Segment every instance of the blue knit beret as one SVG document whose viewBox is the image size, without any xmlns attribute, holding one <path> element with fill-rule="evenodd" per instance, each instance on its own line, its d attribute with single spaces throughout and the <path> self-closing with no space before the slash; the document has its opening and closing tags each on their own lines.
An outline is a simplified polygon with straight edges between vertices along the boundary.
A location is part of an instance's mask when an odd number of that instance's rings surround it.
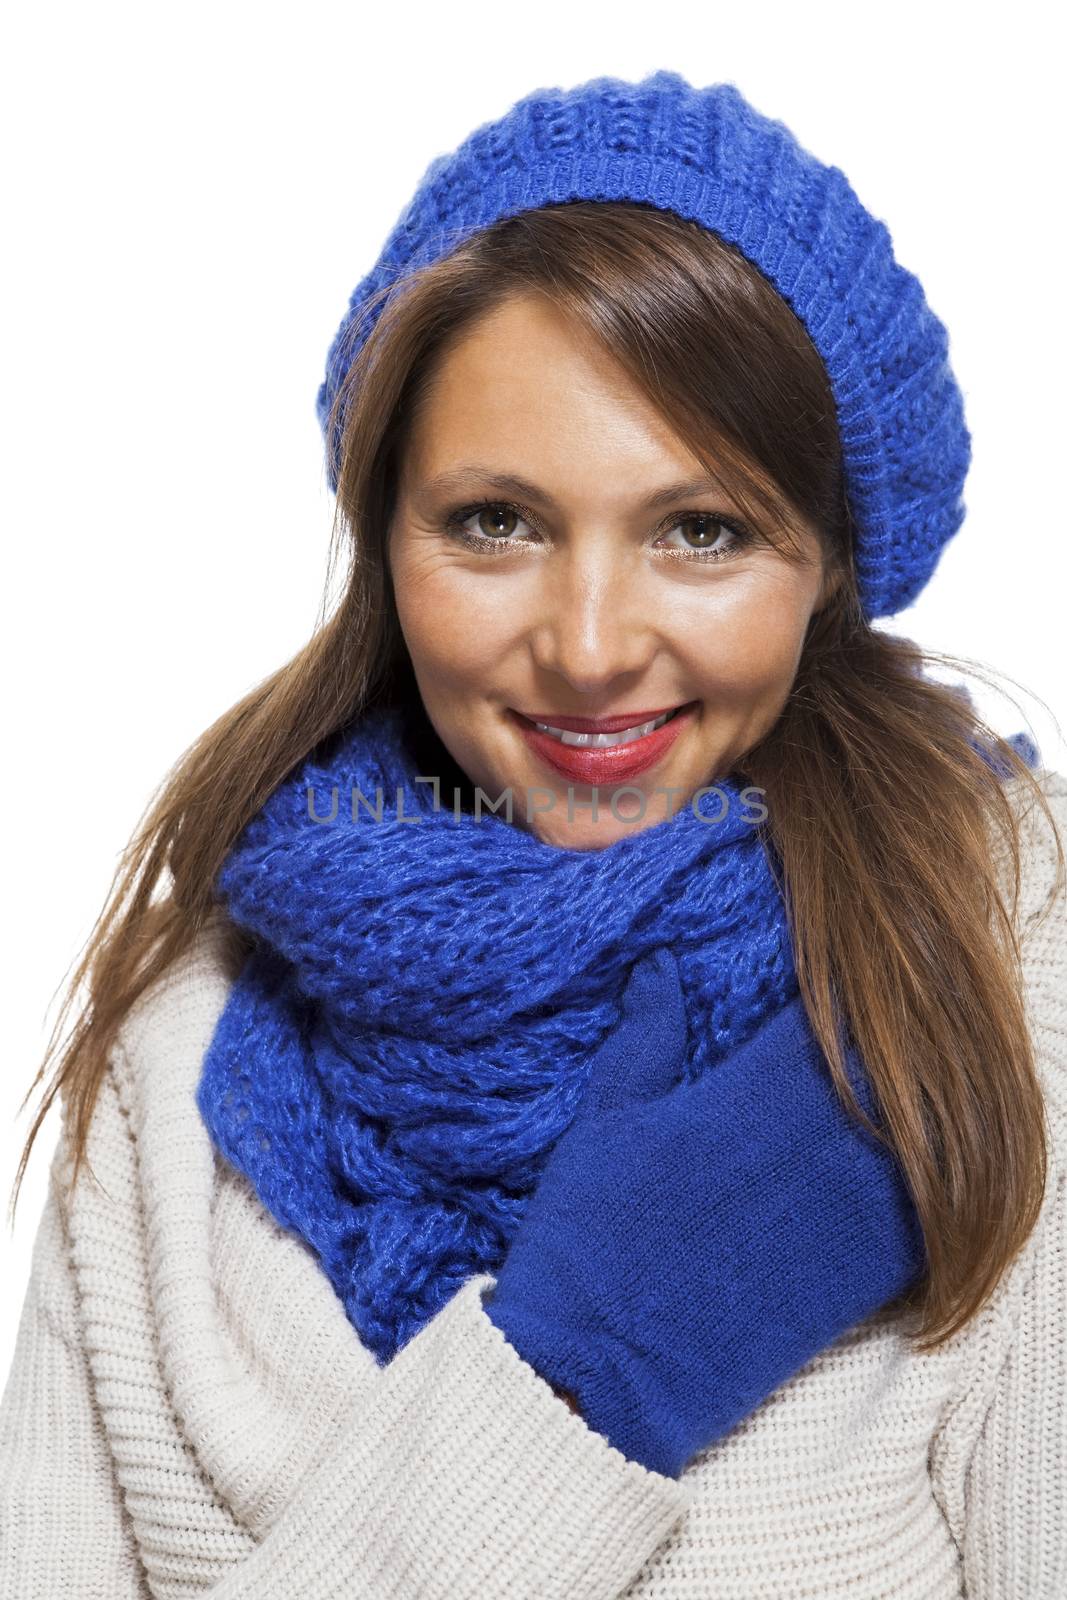
<svg viewBox="0 0 1067 1600">
<path fill-rule="evenodd" d="M 919 279 L 895 261 L 889 229 L 863 207 L 841 169 L 818 162 L 783 124 L 756 111 L 731 82 L 696 89 L 677 71 L 657 70 L 636 83 L 602 75 L 572 89 L 542 88 L 523 96 L 501 119 L 478 126 L 452 153 L 434 157 L 369 273 L 358 283 L 329 352 L 316 407 L 322 428 L 348 368 L 381 312 L 379 304 L 357 330 L 352 324 L 370 296 L 405 273 L 442 256 L 470 234 L 508 215 L 573 199 L 643 201 L 701 224 L 736 246 L 765 275 L 801 319 L 825 365 L 834 394 L 842 443 L 845 489 L 855 528 L 855 556 L 861 604 L 869 621 L 901 611 L 920 593 L 966 513 L 961 493 L 972 453 L 961 393 L 949 364 L 947 330 L 928 306 Z M 339 460 L 327 459 L 330 489 L 337 489 Z"/>
</svg>

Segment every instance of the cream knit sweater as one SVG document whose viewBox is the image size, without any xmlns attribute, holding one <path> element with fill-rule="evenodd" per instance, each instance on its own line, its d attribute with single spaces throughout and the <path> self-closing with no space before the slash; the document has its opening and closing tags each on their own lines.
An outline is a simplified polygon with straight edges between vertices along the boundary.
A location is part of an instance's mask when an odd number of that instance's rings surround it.
<svg viewBox="0 0 1067 1600">
<path fill-rule="evenodd" d="M 244 1179 L 215 1153 L 193 1103 L 200 1064 L 229 985 L 217 945 L 208 935 L 130 1012 L 95 1111 L 88 1154 L 98 1182 L 83 1174 L 68 1211 L 56 1180 L 65 1147 L 60 1138 L 0 1416 L 0 1595 L 3 1600 L 168 1600 L 203 1595 L 222 1600 L 602 1600 L 747 1600 L 850 1596 L 858 1600 L 1064 1600 L 1067 1590 L 1067 908 L 1063 895 L 1025 943 L 1032 1026 L 1049 1112 L 1053 1165 L 1040 1224 L 980 1317 L 933 1356 L 917 1357 L 881 1313 L 821 1353 L 675 1481 L 643 1469 L 590 1430 L 508 1344 L 481 1306 L 493 1275 L 473 1276 L 385 1369 L 362 1346 L 309 1248 L 273 1223 Z M 1054 861 L 1047 823 L 1030 811 L 1022 917 L 1032 921 L 1051 884 Z M 1047 773 L 1043 780 L 1067 839 L 1067 778 Z"/>
</svg>

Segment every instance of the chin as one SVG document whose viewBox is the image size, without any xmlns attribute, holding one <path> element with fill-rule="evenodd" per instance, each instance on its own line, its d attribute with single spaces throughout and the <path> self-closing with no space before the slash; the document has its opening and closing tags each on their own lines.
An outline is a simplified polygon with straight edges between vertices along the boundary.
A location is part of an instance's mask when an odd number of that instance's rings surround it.
<svg viewBox="0 0 1067 1600">
<path fill-rule="evenodd" d="M 649 812 L 640 820 L 618 820 L 610 810 L 610 797 L 602 798 L 600 815 L 595 822 L 590 815 L 583 816 L 579 807 L 574 821 L 567 820 L 565 802 L 561 806 L 559 816 L 551 812 L 541 812 L 522 825 L 544 843 L 558 848 L 578 850 L 593 850 L 606 848 L 620 839 L 641 831 L 660 822 L 667 813 L 653 814 Z"/>
</svg>

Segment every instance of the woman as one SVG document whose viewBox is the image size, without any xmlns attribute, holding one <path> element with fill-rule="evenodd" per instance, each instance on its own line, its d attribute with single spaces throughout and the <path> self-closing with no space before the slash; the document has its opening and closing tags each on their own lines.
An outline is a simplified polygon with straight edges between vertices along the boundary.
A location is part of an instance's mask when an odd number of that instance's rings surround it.
<svg viewBox="0 0 1067 1600">
<path fill-rule="evenodd" d="M 2 1414 L 3 1595 L 558 1596 L 1053 1596 L 1067 1581 L 1064 1378 L 1067 1085 L 1062 824 L 1067 782 L 981 722 L 965 690 L 928 676 L 929 653 L 873 624 L 914 600 L 959 524 L 970 445 L 943 327 L 848 184 L 726 84 L 700 89 L 661 73 L 533 93 L 432 164 L 337 332 L 317 402 L 351 566 L 340 602 L 299 656 L 254 690 L 186 752 L 145 821 L 80 969 L 92 992 L 26 1145 L 61 1087 L 64 1123 Z"/>
</svg>

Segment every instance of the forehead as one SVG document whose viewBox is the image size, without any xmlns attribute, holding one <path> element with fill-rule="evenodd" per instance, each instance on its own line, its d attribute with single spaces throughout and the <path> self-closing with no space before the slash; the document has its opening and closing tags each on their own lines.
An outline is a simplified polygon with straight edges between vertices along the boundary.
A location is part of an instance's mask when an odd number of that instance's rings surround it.
<svg viewBox="0 0 1067 1600">
<path fill-rule="evenodd" d="M 411 468 L 424 478 L 455 470 L 469 460 L 538 479 L 567 476 L 579 468 L 634 476 L 707 476 L 708 464 L 698 460 L 647 396 L 603 344 L 539 295 L 511 299 L 460 333 L 438 357 L 408 418 L 407 441 Z"/>
</svg>

